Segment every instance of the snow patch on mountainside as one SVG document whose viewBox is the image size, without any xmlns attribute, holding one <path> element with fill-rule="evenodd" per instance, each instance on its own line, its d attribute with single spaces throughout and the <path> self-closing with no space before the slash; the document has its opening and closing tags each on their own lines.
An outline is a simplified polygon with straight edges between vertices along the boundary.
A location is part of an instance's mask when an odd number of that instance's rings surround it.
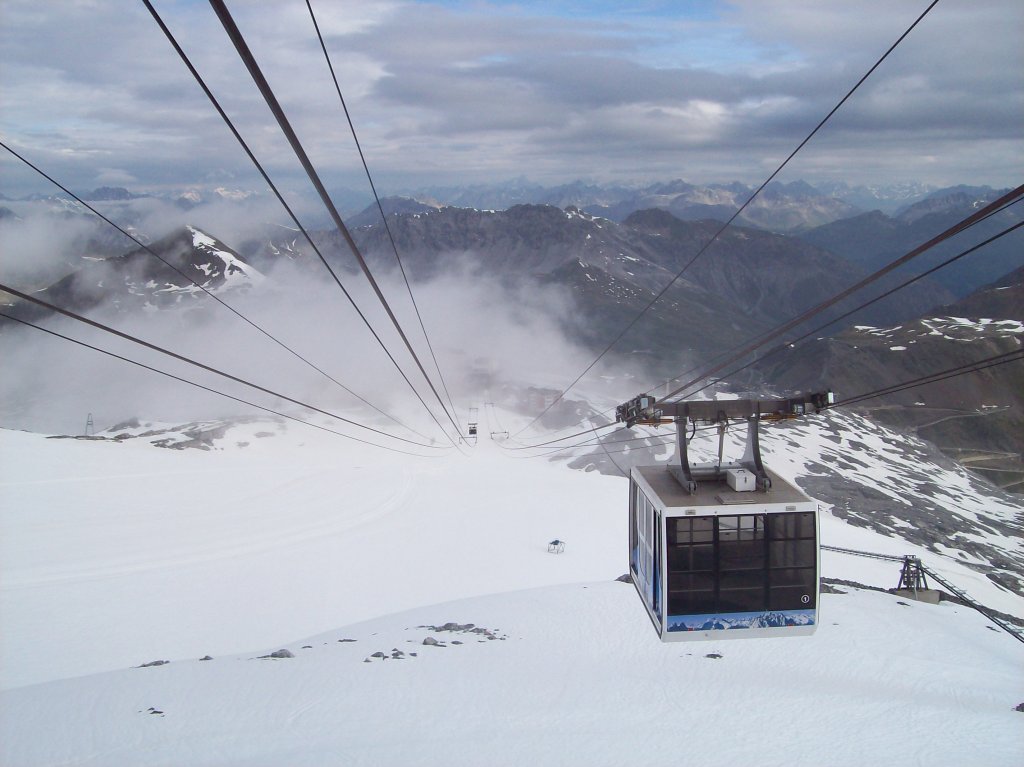
<svg viewBox="0 0 1024 767">
<path fill-rule="evenodd" d="M 892 338 L 899 331 L 903 330 L 906 337 L 914 335 L 921 336 L 937 336 L 954 341 L 971 341 L 981 337 L 1014 336 L 1024 334 L 1024 323 L 1016 320 L 983 318 L 975 319 L 956 317 L 934 317 L 922 319 L 913 325 L 882 328 L 862 325 L 857 325 L 852 328 L 857 333 L 884 338 Z"/>
<path fill-rule="evenodd" d="M 197 249 L 210 254 L 220 262 L 215 268 L 210 264 L 198 266 L 209 276 L 212 272 L 219 271 L 224 275 L 224 281 L 219 289 L 226 290 L 248 282 L 256 284 L 264 279 L 264 275 L 250 265 L 237 258 L 233 253 L 218 248 L 215 239 L 193 227 L 189 226 L 188 230 L 193 234 L 193 244 Z"/>
</svg>

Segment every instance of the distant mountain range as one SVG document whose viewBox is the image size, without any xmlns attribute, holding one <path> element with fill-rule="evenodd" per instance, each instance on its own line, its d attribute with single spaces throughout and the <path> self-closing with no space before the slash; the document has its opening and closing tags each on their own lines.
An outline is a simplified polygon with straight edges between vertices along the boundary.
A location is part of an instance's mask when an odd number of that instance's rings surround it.
<svg viewBox="0 0 1024 767">
<path fill-rule="evenodd" d="M 637 210 L 662 208 L 687 221 L 708 218 L 726 220 L 753 194 L 753 188 L 739 182 L 694 184 L 679 179 L 642 185 L 600 184 L 578 181 L 549 187 L 519 178 L 504 182 L 453 187 L 427 187 L 405 191 L 381 200 L 386 213 L 412 212 L 415 206 L 472 208 L 480 210 L 504 210 L 520 204 L 539 204 L 565 208 L 570 206 L 620 222 Z M 873 186 L 853 186 L 840 182 L 820 182 L 812 185 L 801 180 L 788 183 L 772 182 L 739 218 L 742 224 L 780 232 L 800 231 L 876 209 L 891 215 L 919 201 L 970 188 L 957 186 L 942 190 L 915 182 Z M 176 191 L 136 192 L 123 187 L 105 187 L 77 192 L 82 199 L 92 202 L 128 202 L 138 199 L 160 199 L 187 210 L 211 202 L 241 202 L 266 196 L 266 190 L 230 189 L 226 187 L 195 187 Z M 333 199 L 354 227 L 372 223 L 380 216 L 368 191 L 339 188 L 331 191 Z M 50 195 L 35 194 L 17 199 L 0 196 L 0 201 L 36 201 L 67 197 L 58 192 Z"/>
<path fill-rule="evenodd" d="M 573 206 L 594 214 L 621 221 L 637 210 L 662 208 L 683 219 L 728 219 L 750 196 L 755 189 L 739 182 L 698 185 L 678 180 L 639 186 L 593 184 L 581 181 L 555 186 L 545 186 L 520 179 L 504 183 L 461 187 L 429 187 L 404 193 L 405 197 L 441 207 L 445 206 L 466 207 L 484 210 L 503 210 L 518 204 L 546 204 L 561 208 Z M 890 213 L 942 191 L 924 184 L 912 183 L 872 186 L 851 186 L 840 182 L 811 185 L 803 181 L 770 183 L 740 219 L 743 224 L 783 232 L 796 231 L 875 209 Z"/>
<path fill-rule="evenodd" d="M 873 271 L 923 243 L 1005 193 L 985 187 L 956 187 L 936 194 L 901 209 L 891 216 L 875 211 L 840 220 L 800 233 L 799 237 L 805 241 L 844 257 L 854 263 Z M 1019 230 L 985 247 L 982 251 L 935 273 L 934 279 L 958 296 L 964 296 L 985 284 L 1001 277 L 1021 264 L 1024 251 L 1024 235 Z M 904 268 L 905 272 L 920 273 L 1021 220 L 1023 215 L 1018 206 L 1013 206 L 974 227 L 969 235 L 961 235 L 933 249 Z"/>
<path fill-rule="evenodd" d="M 480 273 L 506 280 L 538 279 L 542 284 L 563 286 L 574 293 L 579 308 L 571 331 L 583 342 L 601 349 L 665 288 L 721 227 L 714 221 L 683 221 L 662 210 L 641 211 L 618 223 L 572 208 L 561 210 L 553 206 L 519 205 L 504 211 L 484 211 L 450 207 L 389 216 L 389 226 L 407 272 L 420 280 L 469 264 Z M 745 227 L 732 227 L 673 284 L 617 349 L 622 353 L 643 355 L 670 368 L 688 354 L 710 355 L 764 330 L 817 303 L 860 279 L 865 273 L 846 260 L 794 238 Z M 926 281 L 904 292 L 901 301 L 881 304 L 867 313 L 878 322 L 894 322 L 953 299 L 953 295 Z M 356 229 L 353 234 L 369 261 L 385 268 L 396 267 L 389 238 L 381 224 Z M 289 235 L 262 255 L 250 254 L 258 266 L 272 253 L 288 252 L 293 257 L 308 257 L 300 241 Z M 336 232 L 318 233 L 316 237 L 341 262 L 352 262 Z"/>
<path fill-rule="evenodd" d="M 857 282 L 870 271 L 925 241 L 997 195 L 988 188 L 954 188 L 905 205 L 891 215 L 879 212 L 856 215 L 790 236 L 751 226 L 732 225 L 705 249 L 722 224 L 715 219 L 687 220 L 660 206 L 631 212 L 618 222 L 575 206 L 515 205 L 503 210 L 480 210 L 405 199 L 384 199 L 390 230 L 409 276 L 419 281 L 465 269 L 492 278 L 491 284 L 555 286 L 574 296 L 574 311 L 562 320 L 573 339 L 598 351 L 626 330 L 612 354 L 637 362 L 661 377 L 674 376 L 771 329 Z M 1020 276 L 1021 238 L 1018 232 L 956 263 L 955 280 L 942 270 L 826 331 L 830 335 L 764 360 L 733 383 L 740 386 L 804 389 L 828 385 L 847 396 L 994 354 L 1021 343 L 1024 297 Z M 916 400 L 913 392 L 868 406 L 875 418 L 920 433 L 1004 486 L 1017 488 L 1024 475 L 1019 456 L 1024 446 L 1024 377 L 1007 366 L 974 375 L 966 386 L 955 381 Z M 68 274 L 36 287 L 47 301 L 85 312 L 102 304 L 126 312 L 154 310 L 202 297 L 196 287 L 141 249 L 121 248 L 120 255 L 105 256 L 103 249 L 68 255 Z M 253 290 L 284 261 L 318 275 L 323 269 L 295 231 L 268 224 L 233 247 L 194 227 L 180 228 L 150 244 L 155 252 L 211 291 Z M 390 240 L 374 208 L 350 219 L 354 236 L 375 271 L 397 268 Z M 338 232 L 312 231 L 326 256 L 343 271 L 357 269 Z M 777 213 L 801 197 L 816 212 L 818 195 L 807 185 L 791 184 L 764 196 Z M 698 188 L 677 181 L 645 191 L 694 204 Z M 1019 219 L 1011 208 L 976 228 L 969 242 Z M 50 200 L 55 223 L 83 215 L 77 204 Z M 109 188 L 100 195 L 130 211 L 133 199 Z M 818 322 L 833 318 L 864 299 L 858 295 L 817 318 Z M 963 236 L 937 256 L 923 256 L 918 270 L 966 244 Z M 901 282 L 906 275 L 891 274 L 876 284 L 873 295 Z M 16 207 L 0 226 L 23 226 Z M 42 316 L 36 309 L 14 307 L 26 317 Z M 664 291 L 641 320 L 625 329 Z"/>
</svg>

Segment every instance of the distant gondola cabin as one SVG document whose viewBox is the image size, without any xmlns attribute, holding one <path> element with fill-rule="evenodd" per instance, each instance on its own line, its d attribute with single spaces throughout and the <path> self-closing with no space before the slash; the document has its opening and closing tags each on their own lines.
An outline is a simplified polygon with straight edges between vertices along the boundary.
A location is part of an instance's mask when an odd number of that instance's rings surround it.
<svg viewBox="0 0 1024 767">
<path fill-rule="evenodd" d="M 741 469 L 717 480 L 698 482 L 695 494 L 685 490 L 672 471 L 663 465 L 632 468 L 630 479 L 630 526 L 629 557 L 631 578 L 662 641 L 697 639 L 789 636 L 813 633 L 817 625 L 819 570 L 817 504 L 791 484 L 766 469 L 771 491 L 745 490 L 747 477 Z"/>
</svg>

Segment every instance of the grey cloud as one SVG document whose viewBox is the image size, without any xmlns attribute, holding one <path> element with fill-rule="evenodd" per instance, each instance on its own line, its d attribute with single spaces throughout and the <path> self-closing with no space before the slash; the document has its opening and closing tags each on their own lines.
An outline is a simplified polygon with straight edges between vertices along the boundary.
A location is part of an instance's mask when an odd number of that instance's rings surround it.
<svg viewBox="0 0 1024 767">
<path fill-rule="evenodd" d="M 771 4 L 743 0 L 693 22 L 631 14 L 626 20 L 545 17 L 475 5 L 449 7 L 420 3 L 318 4 L 317 8 L 355 123 L 376 176 L 393 184 L 487 180 L 523 174 L 549 181 L 633 176 L 638 181 L 682 175 L 699 166 L 704 180 L 759 180 L 770 158 L 786 156 L 923 7 L 870 0 L 854 5 L 818 2 Z M 5 92 L 2 134 L 81 185 L 114 167 L 150 186 L 191 185 L 209 173 L 235 174 L 244 185 L 259 186 L 259 178 L 142 7 L 62 5 L 65 24 L 54 24 L 50 6 L 10 1 L 2 33 L 0 84 Z M 876 177 L 843 180 L 884 182 L 919 173 L 932 182 L 947 172 L 924 158 L 969 154 L 977 163 L 958 182 L 1006 184 L 1024 168 L 1019 126 L 1024 119 L 1024 87 L 1018 33 L 1024 14 L 1019 4 L 989 0 L 964 6 L 940 4 L 836 116 L 795 167 L 834 177 L 828 160 L 811 150 L 840 152 L 850 168 L 871 168 Z M 308 149 L 331 185 L 359 185 L 360 166 L 302 3 L 237 4 L 237 19 Z M 275 179 L 302 181 L 294 158 L 215 19 L 204 5 L 165 5 L 166 19 Z M 88 152 L 105 153 L 91 167 Z"/>
</svg>

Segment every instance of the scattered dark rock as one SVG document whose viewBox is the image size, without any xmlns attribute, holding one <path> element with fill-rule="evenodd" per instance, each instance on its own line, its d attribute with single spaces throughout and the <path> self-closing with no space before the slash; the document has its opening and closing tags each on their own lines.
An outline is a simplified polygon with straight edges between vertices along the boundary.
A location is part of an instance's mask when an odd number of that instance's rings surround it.
<svg viewBox="0 0 1024 767">
<path fill-rule="evenodd" d="M 470 623 L 464 624 L 459 624 L 455 622 L 449 622 L 442 625 L 433 626 L 433 625 L 420 626 L 419 628 L 428 629 L 435 632 L 456 632 L 479 631 L 484 631 L 487 629 L 477 629 L 474 624 Z"/>
<path fill-rule="evenodd" d="M 417 653 L 415 652 L 411 652 L 408 654 L 412 657 L 417 657 Z"/>
<path fill-rule="evenodd" d="M 630 583 L 633 581 L 628 573 L 622 575 L 615 579 L 616 582 Z"/>
<path fill-rule="evenodd" d="M 201 661 L 209 661 L 214 659 L 211 656 L 207 655 L 199 659 Z"/>
<path fill-rule="evenodd" d="M 904 606 L 911 606 L 907 603 L 902 601 L 897 600 L 896 604 Z"/>
<path fill-rule="evenodd" d="M 304 645 L 306 646 L 302 646 L 302 649 L 312 649 L 312 646 L 308 645 Z"/>
<path fill-rule="evenodd" d="M 709 653 L 704 656 L 704 657 L 712 659 L 720 659 L 724 656 L 718 653 Z"/>
<path fill-rule="evenodd" d="M 142 668 L 159 666 L 164 665 L 170 662 L 167 660 L 155 660 L 150 662 L 142 664 L 136 668 Z"/>
<path fill-rule="evenodd" d="M 275 651 L 267 655 L 259 656 L 261 659 L 274 659 L 295 658 L 294 654 L 290 651 L 286 649 L 280 649 L 282 650 Z"/>
<path fill-rule="evenodd" d="M 452 639 L 451 644 L 455 645 L 459 645 L 463 644 L 463 642 L 459 640 L 453 640 Z"/>
<path fill-rule="evenodd" d="M 830 584 L 823 581 L 822 582 L 819 589 L 820 593 L 825 594 L 847 594 L 848 592 L 842 590 L 837 588 Z"/>
<path fill-rule="evenodd" d="M 1024 713 L 1024 702 L 1022 702 L 1022 703 L 1016 706 L 1014 710 L 1018 712 L 1020 712 Z"/>
<path fill-rule="evenodd" d="M 380 658 L 382 659 L 386 657 L 385 653 L 380 651 L 378 651 L 370 655 L 371 658 Z"/>
<path fill-rule="evenodd" d="M 440 642 L 433 637 L 428 636 L 423 640 L 422 644 L 428 646 L 443 646 Z"/>
<path fill-rule="evenodd" d="M 347 638 L 341 638 L 343 639 L 338 639 L 337 642 L 342 643 L 356 642 L 358 640 Z"/>
<path fill-rule="evenodd" d="M 825 584 L 832 585 L 839 585 L 857 589 L 868 590 L 883 593 L 890 593 L 887 589 L 881 587 L 869 585 L 850 580 L 834 578 L 822 578 L 821 582 L 823 588 Z"/>
</svg>

